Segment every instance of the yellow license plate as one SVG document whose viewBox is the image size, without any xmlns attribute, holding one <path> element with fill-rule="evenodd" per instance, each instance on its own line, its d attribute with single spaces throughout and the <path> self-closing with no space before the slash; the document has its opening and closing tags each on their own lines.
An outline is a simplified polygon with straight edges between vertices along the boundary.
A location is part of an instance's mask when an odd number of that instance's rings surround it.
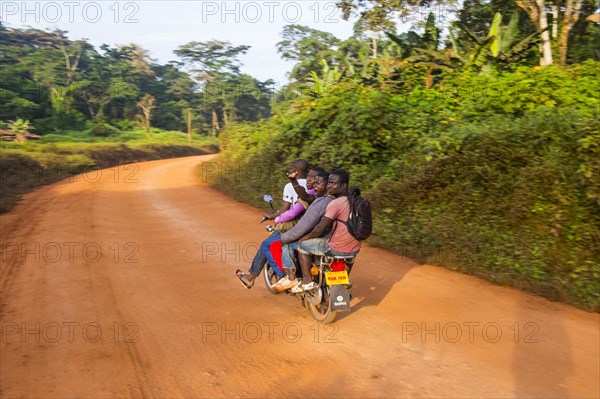
<svg viewBox="0 0 600 399">
<path fill-rule="evenodd" d="M 328 285 L 334 285 L 349 284 L 349 280 L 348 276 L 347 271 L 337 271 L 335 272 L 325 272 L 326 281 Z"/>
</svg>

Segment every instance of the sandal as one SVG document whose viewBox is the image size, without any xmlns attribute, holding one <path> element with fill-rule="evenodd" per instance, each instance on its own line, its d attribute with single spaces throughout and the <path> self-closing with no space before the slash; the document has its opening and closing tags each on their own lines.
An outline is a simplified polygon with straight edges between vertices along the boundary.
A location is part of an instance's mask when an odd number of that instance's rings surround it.
<svg viewBox="0 0 600 399">
<path fill-rule="evenodd" d="M 317 289 L 318 287 L 316 283 L 312 281 L 311 282 L 307 284 L 303 284 L 302 287 L 304 291 L 312 291 Z"/>
<path fill-rule="evenodd" d="M 245 281 L 244 281 L 243 277 L 247 275 L 247 274 L 238 269 L 237 271 L 236 269 L 236 276 L 237 278 L 243 286 L 247 289 L 251 289 L 253 285 L 254 281 L 250 284 L 249 284 Z"/>
<path fill-rule="evenodd" d="M 309 282 L 311 283 L 303 284 L 299 284 L 290 291 L 293 293 L 298 293 L 315 290 L 315 289 L 319 287 L 313 282 Z"/>
<path fill-rule="evenodd" d="M 302 288 L 302 284 L 298 284 L 289 291 L 292 293 L 300 293 L 304 291 Z"/>
<path fill-rule="evenodd" d="M 294 288 L 300 284 L 297 280 L 290 280 L 289 278 L 285 277 L 284 277 L 276 283 L 273 287 L 279 292 L 283 292 Z"/>
</svg>

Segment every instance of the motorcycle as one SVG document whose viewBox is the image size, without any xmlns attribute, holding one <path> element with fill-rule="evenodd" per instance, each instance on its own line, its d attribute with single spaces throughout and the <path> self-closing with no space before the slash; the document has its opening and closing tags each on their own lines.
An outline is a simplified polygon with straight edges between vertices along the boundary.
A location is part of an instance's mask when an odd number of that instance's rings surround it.
<svg viewBox="0 0 600 399">
<path fill-rule="evenodd" d="M 315 290 L 293 293 L 289 290 L 284 292 L 289 295 L 299 298 L 303 307 L 307 307 L 312 317 L 319 323 L 326 324 L 333 322 L 338 312 L 350 310 L 350 302 L 352 297 L 349 290 L 352 286 L 349 279 L 349 275 L 355 260 L 355 256 L 344 256 L 312 255 L 311 277 L 317 286 Z M 280 278 L 267 260 L 263 268 L 263 274 L 266 287 L 269 292 L 275 294 L 281 293 L 274 286 Z M 270 204 L 273 210 L 272 197 L 266 193 L 262 199 Z M 277 230 L 272 224 L 265 228 L 271 234 Z M 300 267 L 296 267 L 296 278 L 302 278 Z M 264 217 L 260 223 L 265 222 L 268 218 Z M 281 242 L 276 240 L 275 247 Z M 277 262 L 278 257 L 272 252 Z M 282 270 L 280 261 L 277 265 Z"/>
</svg>

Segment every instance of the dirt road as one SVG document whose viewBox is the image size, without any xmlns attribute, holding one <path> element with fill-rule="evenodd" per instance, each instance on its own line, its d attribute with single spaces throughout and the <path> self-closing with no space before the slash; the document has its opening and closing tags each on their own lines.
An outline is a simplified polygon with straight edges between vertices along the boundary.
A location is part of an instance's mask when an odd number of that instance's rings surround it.
<svg viewBox="0 0 600 399">
<path fill-rule="evenodd" d="M 353 309 L 327 328 L 314 322 L 294 297 L 268 294 L 261 280 L 252 290 L 244 290 L 234 276 L 236 268 L 246 269 L 257 245 L 266 235 L 258 222 L 264 211 L 241 204 L 203 185 L 193 170 L 202 161 L 210 162 L 211 155 L 143 163 L 80 176 L 29 194 L 13 212 L 1 216 L 2 288 L 1 397 L 59 398 L 155 397 L 159 398 L 258 397 L 599 397 L 599 316 L 432 266 L 420 265 L 373 247 L 362 250 L 353 273 Z"/>
</svg>

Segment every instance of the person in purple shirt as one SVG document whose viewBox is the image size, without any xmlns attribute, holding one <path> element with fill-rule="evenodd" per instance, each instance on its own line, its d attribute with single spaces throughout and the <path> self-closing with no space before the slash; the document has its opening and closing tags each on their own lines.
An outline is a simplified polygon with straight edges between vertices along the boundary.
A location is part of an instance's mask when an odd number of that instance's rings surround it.
<svg viewBox="0 0 600 399">
<path fill-rule="evenodd" d="M 286 212 L 274 219 L 276 224 L 283 223 L 297 219 L 308 207 L 314 200 L 316 192 L 314 188 L 315 183 L 315 179 L 319 174 L 326 173 L 324 169 L 316 165 L 315 167 L 311 168 L 307 176 L 307 190 L 304 189 L 303 186 L 298 183 L 297 179 L 298 173 L 294 171 L 288 175 L 291 184 L 298 196 L 297 202 Z"/>
</svg>

